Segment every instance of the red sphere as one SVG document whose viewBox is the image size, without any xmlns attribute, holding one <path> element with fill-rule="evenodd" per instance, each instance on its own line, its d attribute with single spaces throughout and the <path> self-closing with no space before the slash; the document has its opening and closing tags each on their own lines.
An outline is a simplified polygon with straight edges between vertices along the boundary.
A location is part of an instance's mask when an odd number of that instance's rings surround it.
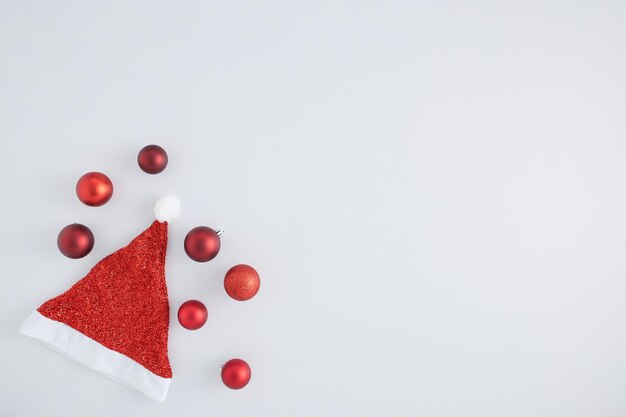
<svg viewBox="0 0 626 417">
<path fill-rule="evenodd" d="M 235 390 L 243 388 L 249 383 L 251 376 L 251 368 L 243 359 L 231 359 L 222 366 L 221 377 L 223 382 L 227 387 Z"/>
<path fill-rule="evenodd" d="M 206 323 L 208 316 L 208 312 L 204 304 L 197 300 L 189 300 L 181 305 L 178 311 L 178 320 L 183 327 L 189 330 L 196 330 L 202 327 Z"/>
<path fill-rule="evenodd" d="M 245 301 L 250 299 L 256 295 L 260 287 L 260 279 L 256 270 L 251 266 L 243 264 L 239 264 L 232 267 L 226 274 L 224 280 L 224 287 L 228 295 L 232 298 L 239 301 Z"/>
<path fill-rule="evenodd" d="M 73 259 L 81 258 L 90 253 L 94 245 L 94 236 L 90 229 L 84 225 L 75 223 L 64 227 L 60 232 L 57 239 L 57 245 L 62 254 Z"/>
<path fill-rule="evenodd" d="M 148 145 L 141 149 L 138 155 L 137 160 L 140 167 L 143 171 L 149 174 L 157 174 L 163 171 L 167 167 L 168 161 L 168 156 L 164 149 L 157 145 Z"/>
<path fill-rule="evenodd" d="M 89 206 L 95 207 L 103 205 L 109 201 L 113 192 L 113 186 L 110 180 L 106 175 L 99 172 L 90 172 L 81 176 L 76 185 L 76 193 L 80 201 Z"/>
<path fill-rule="evenodd" d="M 220 238 L 215 230 L 204 226 L 200 226 L 189 231 L 184 240 L 184 247 L 187 254 L 190 258 L 198 262 L 207 262 L 216 257 L 220 250 L 221 244 Z"/>
</svg>

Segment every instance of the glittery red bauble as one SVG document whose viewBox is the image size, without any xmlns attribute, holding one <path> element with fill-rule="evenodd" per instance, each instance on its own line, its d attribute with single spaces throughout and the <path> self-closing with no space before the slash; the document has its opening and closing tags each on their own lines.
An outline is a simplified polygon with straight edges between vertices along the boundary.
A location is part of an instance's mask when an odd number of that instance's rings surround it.
<svg viewBox="0 0 626 417">
<path fill-rule="evenodd" d="M 184 240 L 184 247 L 187 254 L 190 258 L 198 262 L 206 262 L 211 260 L 216 257 L 219 252 L 221 244 L 220 239 L 216 231 L 208 227 L 200 226 L 189 231 Z"/>
<path fill-rule="evenodd" d="M 57 239 L 57 244 L 60 251 L 66 256 L 73 259 L 81 258 L 87 255 L 92 249 L 94 245 L 94 236 L 89 228 L 81 224 L 72 224 L 63 228 L 60 232 Z"/>
<path fill-rule="evenodd" d="M 228 295 L 232 298 L 239 301 L 245 301 L 250 299 L 256 295 L 260 286 L 260 279 L 258 273 L 253 267 L 243 264 L 232 266 L 232 268 L 226 273 L 224 280 L 224 287 Z"/>
<path fill-rule="evenodd" d="M 235 389 L 240 389 L 246 386 L 250 380 L 251 376 L 251 369 L 245 361 L 241 359 L 231 359 L 222 366 L 221 377 L 223 382 L 228 388 Z"/>
<path fill-rule="evenodd" d="M 113 186 L 109 178 L 105 175 L 99 172 L 90 172 L 83 175 L 78 181 L 76 187 L 76 193 L 81 202 L 89 206 L 102 206 L 110 200 L 113 192 Z"/>
<path fill-rule="evenodd" d="M 157 174 L 163 171 L 167 167 L 168 161 L 168 156 L 164 149 L 157 145 L 148 145 L 141 149 L 138 155 L 137 160 L 140 167 L 143 171 L 149 174 Z"/>
<path fill-rule="evenodd" d="M 181 305 L 178 311 L 178 320 L 183 327 L 189 330 L 196 330 L 202 327 L 206 323 L 208 316 L 208 312 L 204 304 L 197 300 L 189 300 Z"/>
</svg>

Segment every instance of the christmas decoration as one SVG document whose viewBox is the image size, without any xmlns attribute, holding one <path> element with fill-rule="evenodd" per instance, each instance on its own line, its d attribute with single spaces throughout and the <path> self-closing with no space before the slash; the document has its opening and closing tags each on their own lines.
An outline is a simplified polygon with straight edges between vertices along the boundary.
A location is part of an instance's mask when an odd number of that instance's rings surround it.
<svg viewBox="0 0 626 417">
<path fill-rule="evenodd" d="M 164 149 L 157 145 L 147 145 L 139 153 L 137 159 L 140 168 L 145 172 L 149 174 L 157 174 L 163 171 L 167 167 L 168 161 L 168 156 Z"/>
<path fill-rule="evenodd" d="M 187 254 L 190 258 L 198 262 L 207 262 L 216 257 L 220 250 L 221 243 L 220 239 L 222 235 L 222 231 L 217 231 L 205 226 L 199 226 L 189 231 L 184 240 L 184 247 Z"/>
<path fill-rule="evenodd" d="M 65 292 L 45 302 L 27 318 L 20 329 L 23 334 L 38 339 L 84 365 L 132 387 L 157 400 L 164 401 L 173 377 L 168 355 L 169 306 L 165 276 L 168 224 L 179 217 L 182 206 L 176 197 L 167 195 L 160 198 L 154 206 L 155 221 L 127 245 L 101 260 L 81 279 Z M 200 225 L 189 231 L 184 240 L 185 253 L 194 261 L 207 262 L 215 258 L 220 251 L 222 232 Z M 239 264 L 229 269 L 224 278 L 224 288 L 229 296 L 238 301 L 250 300 L 259 291 L 260 279 L 256 270 L 249 265 Z M 101 172 L 90 172 L 80 177 L 76 185 L 76 193 L 80 201 L 89 206 L 96 207 L 106 204 L 112 196 L 113 186 L 110 179 Z M 62 228 L 57 239 L 57 247 L 68 258 L 81 258 L 90 253 L 94 245 L 94 235 L 88 227 L 74 223 Z M 179 307 L 177 314 L 178 321 L 185 329 L 196 330 L 204 326 L 208 317 L 207 307 L 199 300 L 188 300 Z M 221 378 L 225 385 L 232 389 L 240 389 L 247 385 L 251 377 L 250 366 L 241 359 L 231 359 L 222 367 Z M 159 145 L 148 145 L 138 153 L 137 162 L 143 171 L 150 174 L 161 173 L 168 165 L 168 154 Z"/>
<path fill-rule="evenodd" d="M 239 301 L 245 301 L 254 297 L 257 293 L 260 287 L 260 279 L 256 270 L 251 266 L 243 264 L 239 264 L 232 267 L 226 274 L 224 280 L 224 287 L 228 295 L 232 298 Z"/>
<path fill-rule="evenodd" d="M 251 378 L 251 368 L 243 359 L 231 359 L 223 365 L 221 372 L 221 378 L 224 384 L 229 388 L 236 390 L 243 388 L 248 384 Z"/>
<path fill-rule="evenodd" d="M 152 225 L 123 248 L 104 258 L 91 269 L 88 274 L 64 293 L 47 301 L 29 316 L 21 328 L 22 333 L 45 342 L 68 356 L 89 367 L 137 389 L 152 398 L 163 401 L 167 394 L 172 376 L 168 353 L 169 308 L 165 275 L 165 263 L 168 223 L 155 220 Z"/>
<path fill-rule="evenodd" d="M 109 201 L 113 192 L 113 186 L 109 178 L 105 174 L 98 172 L 89 172 L 80 177 L 76 186 L 76 193 L 80 201 L 89 206 L 95 207 L 103 205 Z"/>
<path fill-rule="evenodd" d="M 180 324 L 185 328 L 189 330 L 196 330 L 202 327 L 206 323 L 208 316 L 208 312 L 204 304 L 197 300 L 189 300 L 181 305 L 178 311 L 178 319 Z"/>
<path fill-rule="evenodd" d="M 67 226 L 62 229 L 57 238 L 57 245 L 62 254 L 70 258 L 75 259 L 81 258 L 90 253 L 94 245 L 94 235 L 88 227 L 81 224 L 74 223 Z"/>
</svg>

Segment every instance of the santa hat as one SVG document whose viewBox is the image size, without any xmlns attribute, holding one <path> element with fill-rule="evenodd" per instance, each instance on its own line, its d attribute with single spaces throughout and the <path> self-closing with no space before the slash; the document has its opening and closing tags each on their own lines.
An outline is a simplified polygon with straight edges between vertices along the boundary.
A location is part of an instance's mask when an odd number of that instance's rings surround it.
<svg viewBox="0 0 626 417">
<path fill-rule="evenodd" d="M 86 276 L 77 282 L 66 292 L 45 302 L 27 318 L 20 330 L 23 334 L 38 339 L 90 368 L 128 385 L 159 401 L 163 401 L 167 394 L 172 376 L 168 353 L 169 308 L 165 274 L 168 223 L 178 216 L 181 206 L 175 197 L 168 196 L 160 198 L 155 207 L 156 219 L 152 225 L 123 248 L 106 257 L 96 264 Z"/>
</svg>

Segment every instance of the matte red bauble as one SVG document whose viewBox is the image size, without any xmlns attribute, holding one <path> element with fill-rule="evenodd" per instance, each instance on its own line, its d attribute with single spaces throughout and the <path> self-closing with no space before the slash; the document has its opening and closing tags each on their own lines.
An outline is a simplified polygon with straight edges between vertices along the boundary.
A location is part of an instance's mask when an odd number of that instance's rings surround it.
<svg viewBox="0 0 626 417">
<path fill-rule="evenodd" d="M 102 206 L 110 200 L 113 192 L 113 186 L 111 181 L 106 175 L 99 172 L 90 172 L 83 175 L 78 181 L 76 187 L 76 193 L 80 201 L 89 206 Z"/>
<path fill-rule="evenodd" d="M 253 267 L 243 264 L 232 266 L 232 268 L 226 273 L 224 280 L 224 287 L 228 295 L 232 298 L 239 301 L 245 301 L 250 299 L 256 295 L 260 287 L 260 279 L 258 273 Z"/>
<path fill-rule="evenodd" d="M 216 231 L 208 227 L 200 226 L 189 231 L 184 240 L 184 247 L 187 254 L 190 258 L 198 262 L 207 262 L 216 257 L 220 250 L 221 245 L 220 236 Z"/>
<path fill-rule="evenodd" d="M 181 305 L 178 311 L 178 319 L 180 324 L 185 328 L 189 330 L 196 330 L 202 327 L 206 323 L 208 316 L 208 312 L 204 304 L 197 300 L 189 300 Z"/>
<path fill-rule="evenodd" d="M 157 174 L 163 171 L 167 167 L 168 161 L 168 156 L 164 149 L 157 145 L 148 145 L 141 149 L 138 155 L 137 160 L 140 167 L 143 171 L 149 174 Z"/>
<path fill-rule="evenodd" d="M 64 227 L 60 232 L 57 239 L 57 245 L 62 254 L 70 258 L 75 259 L 81 258 L 90 253 L 94 245 L 94 236 L 90 229 L 84 225 L 75 223 Z"/>
<path fill-rule="evenodd" d="M 251 376 L 251 369 L 245 361 L 241 359 L 231 359 L 223 365 L 221 373 L 221 378 L 223 382 L 228 388 L 235 389 L 240 389 L 246 386 L 250 380 Z"/>
</svg>

